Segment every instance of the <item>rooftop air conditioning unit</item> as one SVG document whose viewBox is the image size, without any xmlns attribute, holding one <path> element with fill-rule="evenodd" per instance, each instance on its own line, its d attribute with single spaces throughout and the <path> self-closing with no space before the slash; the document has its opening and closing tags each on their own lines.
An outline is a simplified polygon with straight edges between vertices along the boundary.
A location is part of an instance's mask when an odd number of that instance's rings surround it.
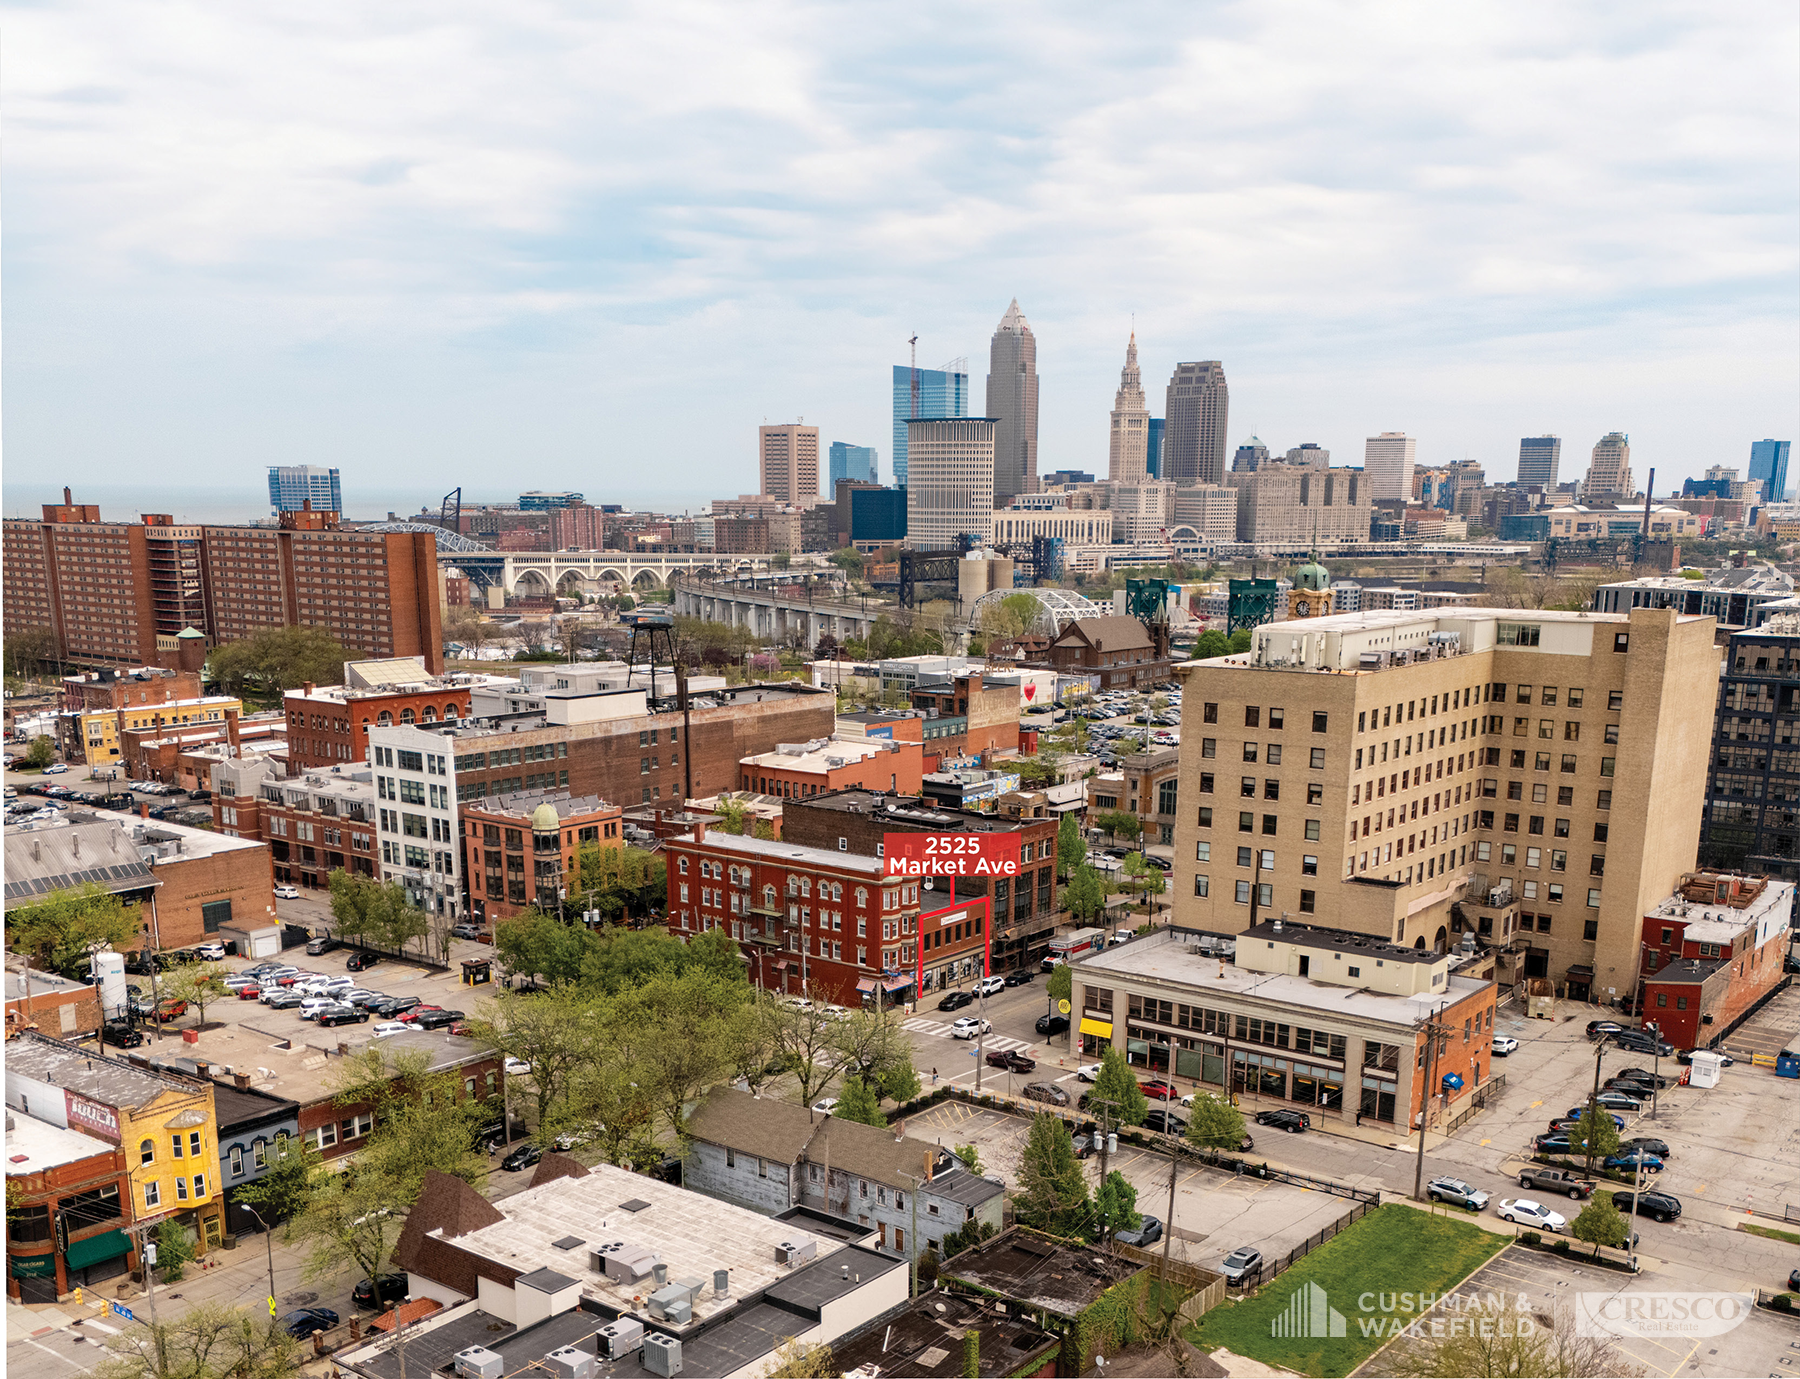
<svg viewBox="0 0 1800 1379">
<path fill-rule="evenodd" d="M 651 1373 L 661 1376 L 674 1376 L 682 1371 L 682 1344 L 678 1339 L 658 1333 L 650 1333 L 643 1338 L 642 1367 Z"/>
<path fill-rule="evenodd" d="M 634 1352 L 643 1344 L 645 1333 L 644 1325 L 634 1317 L 624 1316 L 600 1329 L 597 1334 L 601 1353 L 612 1359 L 620 1359 Z"/>
<path fill-rule="evenodd" d="M 456 1353 L 454 1357 L 455 1372 L 462 1379 L 500 1379 L 504 1367 L 502 1356 L 482 1346 L 473 1346 Z"/>
<path fill-rule="evenodd" d="M 597 1362 L 594 1355 L 575 1347 L 566 1347 L 547 1353 L 543 1358 L 543 1366 L 558 1379 L 592 1379 L 596 1372 Z"/>
<path fill-rule="evenodd" d="M 1511 897 L 1511 892 L 1509 887 L 1502 886 L 1491 889 L 1488 893 L 1487 903 L 1491 907 L 1497 907 L 1507 904 Z"/>
<path fill-rule="evenodd" d="M 797 1240 L 781 1242 L 776 1248 L 775 1255 L 777 1262 L 792 1265 L 796 1265 L 816 1257 L 817 1247 L 816 1241 L 808 1237 L 802 1237 Z"/>
</svg>

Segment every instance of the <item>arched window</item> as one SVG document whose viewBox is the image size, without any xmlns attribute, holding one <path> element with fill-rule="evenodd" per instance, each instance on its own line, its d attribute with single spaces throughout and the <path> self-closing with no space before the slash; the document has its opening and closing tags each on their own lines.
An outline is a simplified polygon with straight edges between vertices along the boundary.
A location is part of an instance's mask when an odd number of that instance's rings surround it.
<svg viewBox="0 0 1800 1379">
<path fill-rule="evenodd" d="M 449 704 L 444 707 L 443 713 L 443 717 L 446 722 L 458 719 L 458 707 L 454 704 Z"/>
<path fill-rule="evenodd" d="M 685 855 L 678 859 L 678 866 L 679 874 L 684 875 L 688 874 L 689 868 L 689 860 Z"/>
<path fill-rule="evenodd" d="M 427 706 L 421 711 L 420 718 L 420 722 L 427 724 L 435 723 L 437 719 L 436 710 L 432 706 Z"/>
<path fill-rule="evenodd" d="M 763 892 L 764 904 L 765 909 L 774 910 L 777 896 L 776 889 L 773 885 L 765 885 Z"/>
<path fill-rule="evenodd" d="M 392 726 L 393 722 L 393 718 L 391 712 L 384 710 L 379 713 L 376 721 L 378 726 Z"/>
<path fill-rule="evenodd" d="M 400 722 L 404 725 L 409 725 L 414 723 L 416 718 L 414 710 L 409 707 L 402 709 L 400 716 Z"/>
<path fill-rule="evenodd" d="M 155 1147 L 152 1139 L 147 1138 L 142 1140 L 139 1147 L 140 1157 L 140 1164 L 149 1164 L 155 1161 Z"/>
<path fill-rule="evenodd" d="M 855 903 L 858 908 L 866 908 L 867 904 L 868 894 L 866 888 L 858 887 L 855 892 Z"/>
</svg>

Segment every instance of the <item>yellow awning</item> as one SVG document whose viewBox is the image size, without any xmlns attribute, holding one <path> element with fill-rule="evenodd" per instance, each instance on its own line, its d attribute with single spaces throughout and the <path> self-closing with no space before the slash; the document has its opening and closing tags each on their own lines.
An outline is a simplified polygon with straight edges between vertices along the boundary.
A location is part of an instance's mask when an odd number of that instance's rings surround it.
<svg viewBox="0 0 1800 1379">
<path fill-rule="evenodd" d="M 1090 1035 L 1110 1039 L 1113 1031 L 1112 1022 L 1093 1019 L 1084 1016 L 1080 1023 L 1080 1033 L 1085 1036 Z"/>
</svg>

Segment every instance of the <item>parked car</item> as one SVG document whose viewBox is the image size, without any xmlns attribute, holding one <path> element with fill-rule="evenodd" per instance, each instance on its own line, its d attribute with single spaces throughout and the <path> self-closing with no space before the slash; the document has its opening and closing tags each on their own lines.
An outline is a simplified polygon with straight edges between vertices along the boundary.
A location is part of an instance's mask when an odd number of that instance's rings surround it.
<svg viewBox="0 0 1800 1379">
<path fill-rule="evenodd" d="M 1591 1040 L 1601 1039 L 1622 1031 L 1624 1027 L 1613 1021 L 1602 1020 L 1590 1021 L 1586 1028 L 1586 1035 Z"/>
<path fill-rule="evenodd" d="M 198 945 L 192 950 L 198 959 L 209 961 L 219 961 L 224 959 L 226 955 L 226 949 L 224 943 L 215 941 L 210 941 Z"/>
<path fill-rule="evenodd" d="M 1639 1214 L 1648 1215 L 1661 1223 L 1682 1215 L 1682 1205 L 1679 1199 L 1668 1193 L 1659 1191 L 1645 1191 L 1637 1195 L 1637 1209 Z M 1614 1191 L 1613 1198 L 1615 1207 L 1628 1214 L 1632 1211 L 1632 1191 Z"/>
<path fill-rule="evenodd" d="M 1613 1081 L 1629 1080 L 1657 1090 L 1664 1090 L 1675 1084 L 1676 1079 L 1655 1073 L 1646 1069 L 1633 1067 L 1625 1069 L 1613 1075 Z"/>
<path fill-rule="evenodd" d="M 1035 1031 L 1041 1035 L 1052 1036 L 1068 1032 L 1070 1025 L 1068 1018 L 1058 1014 L 1048 1014 L 1039 1017 L 1035 1023 Z"/>
<path fill-rule="evenodd" d="M 404 1302 L 409 1297 L 409 1278 L 405 1271 L 378 1275 L 373 1284 L 366 1277 L 359 1281 L 353 1290 L 353 1301 L 359 1308 L 372 1309 L 379 1303 L 384 1304 Z"/>
<path fill-rule="evenodd" d="M 1004 981 L 1005 987 L 1015 987 L 1029 984 L 1035 980 L 1036 973 L 1032 972 L 1029 968 L 1020 968 L 1006 974 Z"/>
<path fill-rule="evenodd" d="M 1563 1229 L 1567 1223 L 1564 1217 L 1535 1201 L 1528 1199 L 1503 1199 L 1496 1210 L 1500 1218 L 1509 1222 L 1553 1232 Z"/>
<path fill-rule="evenodd" d="M 1143 1215 L 1137 1228 L 1114 1232 L 1113 1238 L 1116 1242 L 1141 1247 L 1145 1247 L 1161 1239 L 1163 1235 L 1163 1225 L 1160 1218 L 1150 1215 Z"/>
<path fill-rule="evenodd" d="M 1648 1091 L 1635 1092 L 1621 1088 L 1615 1088 L 1611 1090 L 1603 1090 L 1595 1098 L 1597 1104 L 1609 1110 L 1635 1112 L 1640 1110 L 1649 1099 L 1650 1095 Z"/>
<path fill-rule="evenodd" d="M 1450 1177 L 1441 1177 L 1432 1180 L 1427 1187 L 1427 1196 L 1432 1200 L 1465 1207 L 1475 1211 L 1484 1210 L 1489 1200 L 1489 1194 L 1468 1184 L 1462 1180 Z"/>
<path fill-rule="evenodd" d="M 66 764 L 58 762 L 54 762 L 42 768 L 42 774 L 47 775 L 52 775 L 66 773 L 69 769 Z"/>
<path fill-rule="evenodd" d="M 1658 1138 L 1652 1137 L 1638 1137 L 1622 1142 L 1620 1148 L 1624 1152 L 1641 1149 L 1666 1161 L 1672 1156 L 1668 1143 Z"/>
<path fill-rule="evenodd" d="M 254 993 L 260 991 L 261 983 L 260 978 L 242 973 L 235 973 L 224 978 L 223 983 L 226 989 L 234 994 L 239 994 L 248 989 Z"/>
<path fill-rule="evenodd" d="M 1015 1073 L 1029 1073 L 1035 1071 L 1037 1064 L 1034 1060 L 1016 1050 L 995 1051 L 986 1053 L 985 1062 L 990 1066 L 1006 1069 Z"/>
<path fill-rule="evenodd" d="M 1257 1124 L 1266 1125 L 1277 1128 L 1289 1133 L 1301 1133 L 1310 1128 L 1310 1118 L 1306 1113 L 1284 1108 L 1277 1108 L 1259 1112 L 1255 1118 Z"/>
<path fill-rule="evenodd" d="M 996 974 L 981 978 L 975 989 L 979 996 L 988 996 L 998 994 L 1005 989 L 1005 978 Z"/>
<path fill-rule="evenodd" d="M 1675 1054 L 1674 1046 L 1654 1035 L 1633 1031 L 1621 1031 L 1612 1035 L 1612 1041 L 1616 1047 L 1642 1054 L 1654 1054 L 1661 1057 L 1669 1057 Z"/>
<path fill-rule="evenodd" d="M 281 1318 L 279 1324 L 289 1335 L 298 1339 L 304 1339 L 317 1333 L 335 1328 L 339 1321 L 338 1314 L 327 1308 L 306 1308 L 290 1312 Z"/>
<path fill-rule="evenodd" d="M 1592 1195 L 1595 1185 L 1593 1181 L 1581 1178 L 1561 1168 L 1533 1165 L 1520 1170 L 1519 1185 L 1524 1188 L 1530 1188 L 1566 1195 L 1572 1200 L 1582 1200 Z"/>
<path fill-rule="evenodd" d="M 1027 1085 L 1022 1092 L 1026 1098 L 1060 1107 L 1066 1107 L 1070 1101 L 1068 1093 L 1060 1086 L 1051 1082 L 1035 1082 Z"/>
<path fill-rule="evenodd" d="M 1085 1083 L 1092 1083 L 1096 1081 L 1102 1067 L 1099 1062 L 1078 1067 L 1076 1074 L 1079 1080 Z"/>
<path fill-rule="evenodd" d="M 318 956 L 338 949 L 342 944 L 334 937 L 327 934 L 310 939 L 304 948 L 308 956 Z"/>
<path fill-rule="evenodd" d="M 1181 1094 L 1178 1089 L 1160 1080 L 1153 1080 L 1139 1084 L 1148 1101 L 1155 1102 L 1167 1100 L 1172 1102 L 1178 1100 Z"/>
<path fill-rule="evenodd" d="M 1571 1108 L 1567 1114 L 1569 1119 L 1578 1120 L 1586 1108 L 1580 1105 Z M 1625 1120 L 1615 1112 L 1612 1116 L 1616 1128 L 1622 1130 L 1625 1126 Z"/>
<path fill-rule="evenodd" d="M 372 1037 L 381 1038 L 411 1032 L 412 1027 L 404 1022 L 390 1020 L 376 1023 L 370 1031 Z"/>
<path fill-rule="evenodd" d="M 991 1023 L 985 1019 L 978 1017 L 962 1017 L 953 1023 L 950 1032 L 952 1038 L 960 1040 L 974 1039 L 979 1035 L 991 1032 Z"/>
<path fill-rule="evenodd" d="M 1242 1246 L 1225 1256 L 1219 1270 L 1229 1284 L 1239 1284 L 1259 1273 L 1263 1264 L 1263 1258 L 1258 1250 Z"/>
<path fill-rule="evenodd" d="M 303 1002 L 304 998 L 289 991 L 277 989 L 272 993 L 266 995 L 263 999 L 271 1010 L 286 1010 L 299 1009 Z"/>
<path fill-rule="evenodd" d="M 351 955 L 346 963 L 346 970 L 353 972 L 364 971 L 378 963 L 380 959 L 375 955 L 364 951 L 360 951 Z"/>
<path fill-rule="evenodd" d="M 161 1001 L 155 1010 L 156 1018 L 163 1023 L 178 1018 L 186 1013 L 188 1009 L 188 1003 L 184 1000 L 176 998 L 168 998 Z"/>
<path fill-rule="evenodd" d="M 941 1011 L 952 1011 L 961 1009 L 973 1004 L 974 998 L 969 992 L 954 990 L 945 994 L 937 1004 L 937 1009 Z"/>
<path fill-rule="evenodd" d="M 840 1103 L 837 1097 L 826 1097 L 812 1104 L 811 1109 L 816 1112 L 828 1114 L 835 1111 L 836 1106 Z"/>
<path fill-rule="evenodd" d="M 392 1019 L 420 1005 L 420 997 L 389 997 L 387 1000 L 371 1008 L 373 1014 L 385 1019 Z"/>
<path fill-rule="evenodd" d="M 467 940 L 480 940 L 482 931 L 479 926 L 467 923 L 453 925 L 452 932 L 454 937 Z"/>
<path fill-rule="evenodd" d="M 1696 1049 L 1681 1051 L 1676 1056 L 1677 1061 L 1684 1065 L 1691 1064 L 1693 1053 L 1707 1051 Z M 1731 1056 L 1721 1053 L 1721 1066 L 1734 1066 L 1734 1060 Z"/>
<path fill-rule="evenodd" d="M 300 893 L 297 887 L 286 883 L 276 885 L 273 889 L 274 898 L 296 900 L 300 898 Z"/>
<path fill-rule="evenodd" d="M 326 1010 L 336 1007 L 338 1003 L 331 997 L 320 995 L 301 996 L 298 1012 L 301 1019 L 309 1021 L 314 1020 Z"/>
<path fill-rule="evenodd" d="M 1185 1133 L 1188 1123 L 1173 1112 L 1160 1109 L 1154 1109 L 1148 1112 L 1143 1123 L 1144 1128 L 1160 1133 L 1179 1135 Z"/>
<path fill-rule="evenodd" d="M 133 1048 L 141 1046 L 145 1041 L 144 1035 L 136 1028 L 125 1021 L 109 1020 L 102 1025 L 101 1038 L 103 1043 L 122 1048 Z"/>
<path fill-rule="evenodd" d="M 436 1008 L 432 1008 L 413 1012 L 411 1023 L 415 1029 L 438 1029 L 455 1024 L 465 1018 L 465 1012 L 458 1010 L 447 1010 Z"/>
<path fill-rule="evenodd" d="M 338 1003 L 320 1012 L 316 1017 L 316 1023 L 322 1028 L 354 1023 L 366 1023 L 370 1017 L 367 1011 L 348 1004 Z"/>
<path fill-rule="evenodd" d="M 543 1150 L 534 1144 L 526 1144 L 513 1149 L 501 1162 L 501 1168 L 508 1172 L 517 1172 L 540 1163 L 543 1156 Z"/>
<path fill-rule="evenodd" d="M 1640 1167 L 1647 1172 L 1659 1173 L 1665 1168 L 1662 1158 L 1646 1150 L 1634 1149 L 1609 1156 L 1604 1162 L 1604 1167 L 1610 1170 L 1635 1173 Z"/>
<path fill-rule="evenodd" d="M 1519 1047 L 1519 1041 L 1511 1036 L 1501 1035 L 1495 1035 L 1492 1041 L 1491 1050 L 1493 1055 L 1503 1057 L 1508 1056 Z"/>
</svg>

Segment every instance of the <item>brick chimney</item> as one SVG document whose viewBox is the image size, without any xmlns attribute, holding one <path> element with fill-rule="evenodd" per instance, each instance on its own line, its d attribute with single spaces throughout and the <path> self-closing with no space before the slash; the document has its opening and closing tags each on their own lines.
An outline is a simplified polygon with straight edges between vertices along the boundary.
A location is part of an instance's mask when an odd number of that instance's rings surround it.
<svg viewBox="0 0 1800 1379">
<path fill-rule="evenodd" d="M 241 738 L 239 722 L 239 712 L 235 709 L 226 709 L 226 725 L 229 748 L 229 755 L 234 759 L 241 758 Z"/>
<path fill-rule="evenodd" d="M 693 839 L 696 844 L 704 843 L 706 838 L 707 826 L 703 819 L 697 819 L 694 824 Z"/>
</svg>

